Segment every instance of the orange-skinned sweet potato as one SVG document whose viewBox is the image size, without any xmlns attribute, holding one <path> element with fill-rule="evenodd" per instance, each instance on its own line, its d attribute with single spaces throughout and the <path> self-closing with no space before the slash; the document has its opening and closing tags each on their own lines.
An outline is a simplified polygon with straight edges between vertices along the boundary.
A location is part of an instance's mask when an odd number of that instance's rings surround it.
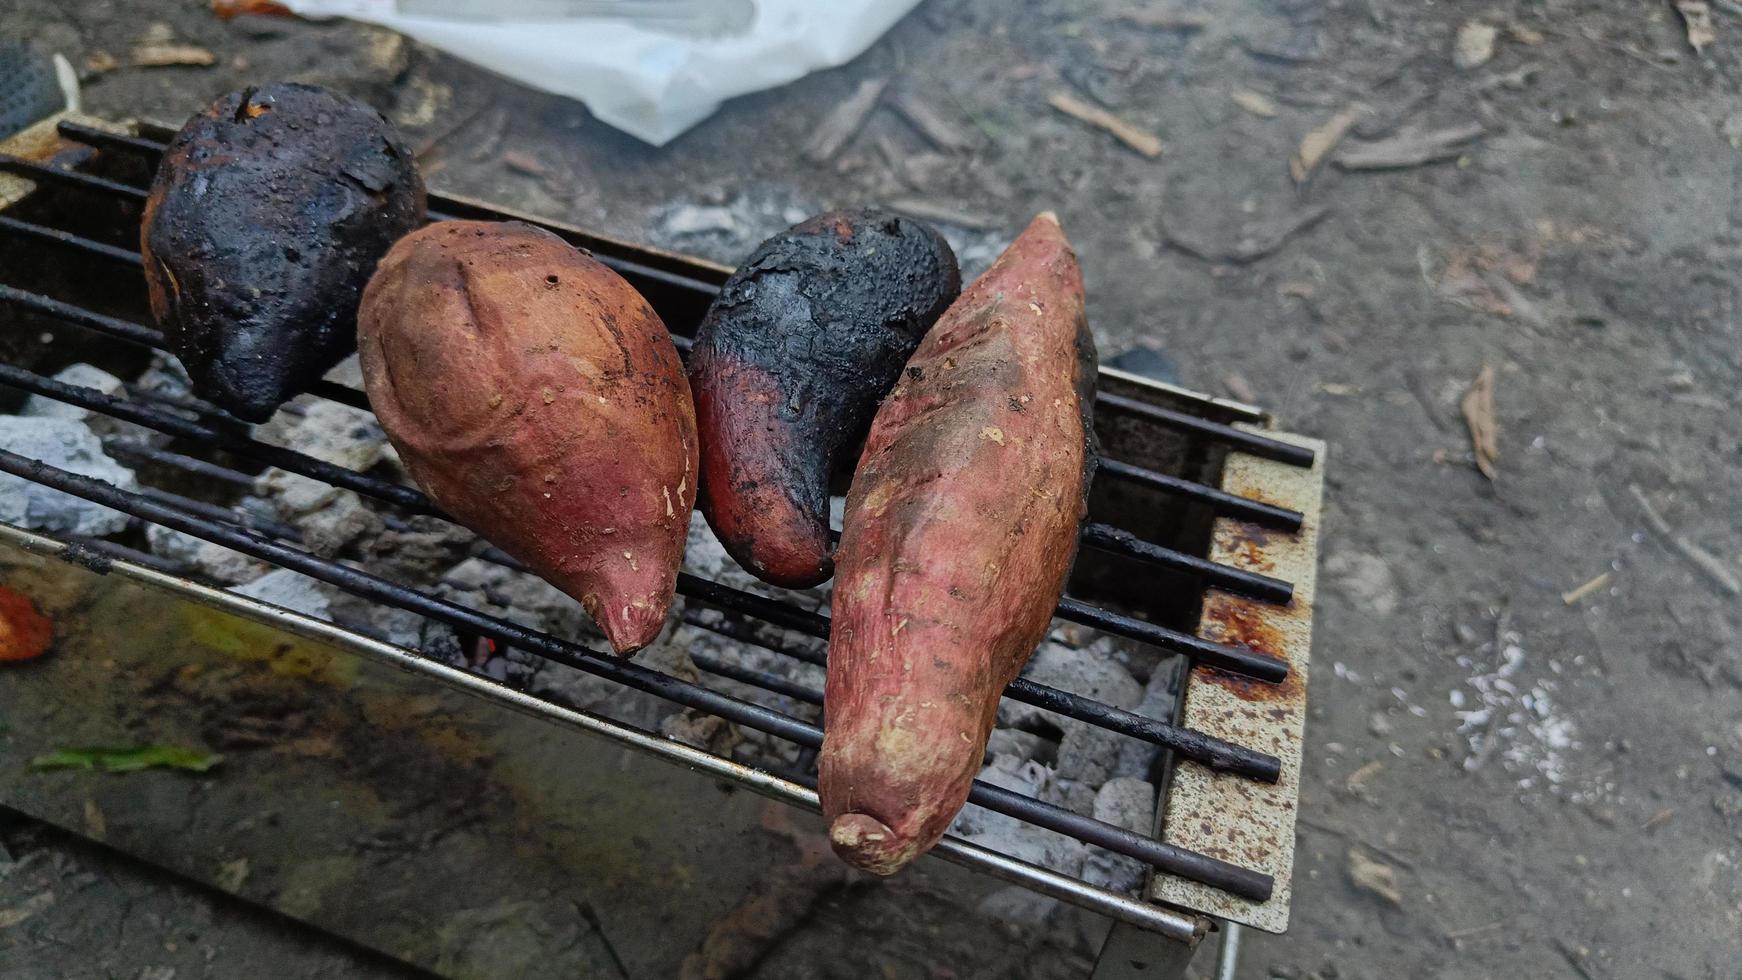
<svg viewBox="0 0 1742 980">
<path fill-rule="evenodd" d="M 696 492 L 697 442 L 693 407 L 679 356 L 663 324 L 642 296 L 610 269 L 549 233 L 521 223 L 444 221 L 418 230 L 394 245 L 367 286 L 359 316 L 359 350 L 370 402 L 417 483 L 450 514 L 581 602 L 618 653 L 630 653 L 656 639 L 669 609 Z"/>
<path fill-rule="evenodd" d="M 1081 272 L 1055 217 L 1039 216 L 931 329 L 876 416 L 848 497 L 836 568 L 819 787 L 833 847 L 846 861 L 871 872 L 891 874 L 935 844 L 965 802 L 983 757 L 1002 690 L 1020 671 L 1046 631 L 1072 563 L 1095 458 L 1091 420 L 1096 355 L 1084 316 Z"/>
</svg>

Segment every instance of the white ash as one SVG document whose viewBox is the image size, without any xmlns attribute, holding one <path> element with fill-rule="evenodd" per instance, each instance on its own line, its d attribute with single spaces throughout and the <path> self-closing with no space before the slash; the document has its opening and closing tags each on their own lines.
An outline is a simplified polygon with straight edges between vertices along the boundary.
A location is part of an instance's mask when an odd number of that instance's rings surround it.
<svg viewBox="0 0 1742 980">
<path fill-rule="evenodd" d="M 146 533 L 151 553 L 175 565 L 180 571 L 197 573 L 206 579 L 225 585 L 237 585 L 253 581 L 271 570 L 269 565 L 226 547 L 159 525 L 147 525 Z"/>
<path fill-rule="evenodd" d="M 1074 839 L 1024 823 L 1016 818 L 968 804 L 951 824 L 951 832 L 981 846 L 1071 875 L 1078 875 L 1088 854 L 1088 846 Z M 1052 770 L 1033 762 L 1024 762 L 1008 756 L 999 756 L 981 770 L 978 779 L 1023 795 L 1043 799 L 1058 792 L 1054 786 L 1056 775 Z"/>
<path fill-rule="evenodd" d="M 329 587 L 318 581 L 288 569 L 277 569 L 246 584 L 232 587 L 230 592 L 296 611 L 317 619 L 331 622 Z"/>
<path fill-rule="evenodd" d="M 300 396 L 285 406 L 266 423 L 255 428 L 254 436 L 264 443 L 296 450 L 326 462 L 358 471 L 366 471 L 383 460 L 386 435 L 371 413 L 333 401 L 307 396 Z"/>
<path fill-rule="evenodd" d="M 341 491 L 327 506 L 303 516 L 298 525 L 303 545 L 312 552 L 322 557 L 334 558 L 356 541 L 376 537 L 385 527 L 383 518 L 365 505 L 359 495 L 350 491 Z"/>
<path fill-rule="evenodd" d="M 1119 663 L 1104 654 L 1106 647 L 1071 648 L 1055 642 L 1042 643 L 1024 669 L 1023 676 L 1034 682 L 1088 697 L 1124 709 L 1134 708 L 1143 698 L 1143 689 Z M 1066 733 L 1068 718 L 1040 708 L 1007 700 L 999 708 L 1000 724 L 1031 730 L 1046 727 Z"/>
<path fill-rule="evenodd" d="M 174 398 L 193 398 L 192 384 L 188 375 L 178 360 L 169 355 L 160 352 L 154 354 L 150 364 L 136 382 L 140 388 Z"/>
<path fill-rule="evenodd" d="M 19 414 L 30 417 L 63 419 L 85 423 L 98 432 L 107 423 L 114 421 L 97 412 L 39 394 L 30 394 L 26 400 Z M 123 383 L 114 375 L 88 364 L 78 363 L 66 367 L 53 376 L 55 381 L 82 388 L 89 388 L 106 395 L 115 396 L 123 395 Z"/>
<path fill-rule="evenodd" d="M 740 264 L 762 241 L 821 211 L 813 203 L 795 198 L 780 190 L 760 190 L 727 199 L 672 203 L 655 210 L 649 231 L 652 243 L 658 246 L 680 250 L 732 265 Z"/>
<path fill-rule="evenodd" d="M 1092 815 L 1096 792 L 1095 788 L 1084 781 L 1057 774 L 1055 769 L 1055 774 L 1043 791 L 1042 800 L 1084 816 Z"/>
<path fill-rule="evenodd" d="M 1035 761 L 1045 765 L 1056 762 L 1058 747 L 1057 743 L 1038 734 L 1012 728 L 998 727 L 992 732 L 988 742 L 987 753 L 993 756 L 1010 756 L 1023 761 Z"/>
<path fill-rule="evenodd" d="M 1158 794 L 1155 785 L 1145 780 L 1131 777 L 1120 777 L 1108 781 L 1095 796 L 1090 814 L 1096 819 L 1146 836 L 1152 833 Z M 1090 853 L 1084 862 L 1083 877 L 1087 882 L 1116 891 L 1135 894 L 1143 882 L 1146 866 L 1138 860 L 1090 844 Z"/>
<path fill-rule="evenodd" d="M 1572 720 L 1557 711 L 1558 683 L 1549 677 L 1526 681 L 1527 656 L 1519 633 L 1502 629 L 1497 643 L 1484 646 L 1486 652 L 1499 647 L 1498 666 L 1480 666 L 1468 655 L 1457 656 L 1457 664 L 1473 673 L 1464 681 L 1464 689 L 1454 689 L 1448 696 L 1470 750 L 1463 767 L 1472 771 L 1493 760 L 1516 777 L 1520 789 L 1544 788 L 1557 793 L 1569 777 L 1565 753 L 1580 746 Z"/>
<path fill-rule="evenodd" d="M 1150 674 L 1142 700 L 1130 710 L 1145 717 L 1164 722 L 1172 722 L 1176 713 L 1177 692 L 1183 689 L 1190 665 L 1186 658 L 1177 655 L 1163 660 Z M 1117 758 L 1112 767 L 1112 776 L 1146 779 L 1152 777 L 1161 750 L 1151 743 L 1133 738 L 1124 738 L 1119 746 Z"/>
<path fill-rule="evenodd" d="M 1060 773 L 1092 786 L 1100 786 L 1114 775 L 1123 743 L 1131 740 L 1127 736 L 1085 721 L 1067 718 L 1061 720 L 1063 735 L 1059 744 L 1057 767 Z"/>
<path fill-rule="evenodd" d="M 0 416 L 0 444 L 10 451 L 83 476 L 92 477 L 128 491 L 138 486 L 133 472 L 105 455 L 100 439 L 85 423 L 72 419 L 13 416 Z M 0 476 L 0 521 L 29 529 L 94 537 L 112 535 L 128 527 L 128 515 L 10 474 Z"/>
<path fill-rule="evenodd" d="M 329 505 L 339 498 L 341 490 L 326 482 L 275 468 L 269 468 L 256 478 L 254 489 L 256 494 L 270 505 L 274 517 L 283 522 L 291 523 L 304 516 Z"/>
</svg>

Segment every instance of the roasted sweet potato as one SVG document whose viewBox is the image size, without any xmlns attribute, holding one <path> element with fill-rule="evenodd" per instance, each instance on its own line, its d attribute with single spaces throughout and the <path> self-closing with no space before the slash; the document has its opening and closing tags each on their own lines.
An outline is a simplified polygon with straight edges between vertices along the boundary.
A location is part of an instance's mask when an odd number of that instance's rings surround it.
<svg viewBox="0 0 1742 980">
<path fill-rule="evenodd" d="M 971 285 L 925 338 L 876 416 L 849 493 L 837 563 L 825 706 L 825 739 L 820 758 L 820 793 L 834 848 L 846 861 L 874 873 L 891 874 L 936 843 L 961 808 L 979 769 L 1003 688 L 1017 676 L 1046 631 L 1072 563 L 1095 457 L 1091 418 L 1096 356 L 1084 315 L 1081 272 L 1055 217 L 1044 213 Z"/>
<path fill-rule="evenodd" d="M 840 465 L 850 463 L 878 405 L 921 338 L 957 294 L 961 285 L 954 255 L 940 234 L 918 222 L 871 209 L 826 212 L 765 241 L 726 283 L 698 331 L 689 367 L 702 441 L 701 509 L 730 555 L 765 582 L 806 588 L 831 576 L 828 500 L 830 482 Z"/>
<path fill-rule="evenodd" d="M 202 396 L 248 421 L 264 421 L 288 398 L 309 385 L 354 349 L 358 299 L 378 260 L 398 238 L 424 221 L 426 196 L 410 152 L 385 118 L 364 104 L 318 87 L 282 82 L 230 93 L 190 120 L 172 140 L 160 163 L 144 212 L 141 240 L 151 310 Z"/>
<path fill-rule="evenodd" d="M 445 221 L 419 230 L 394 245 L 367 286 L 359 317 L 359 353 L 371 405 L 417 483 L 449 513 L 582 603 L 617 652 L 628 654 L 657 638 L 670 605 L 696 491 L 697 440 L 693 408 L 678 352 L 653 309 L 626 281 L 597 261 L 544 230 L 516 222 Z"/>
</svg>

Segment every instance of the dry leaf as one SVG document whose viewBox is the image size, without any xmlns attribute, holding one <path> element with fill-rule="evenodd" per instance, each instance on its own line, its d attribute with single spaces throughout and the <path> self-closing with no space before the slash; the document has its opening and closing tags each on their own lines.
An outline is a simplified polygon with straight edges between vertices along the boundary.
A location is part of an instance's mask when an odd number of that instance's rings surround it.
<svg viewBox="0 0 1742 980">
<path fill-rule="evenodd" d="M 1465 70 L 1473 69 L 1487 63 L 1493 56 L 1495 43 L 1499 33 L 1496 27 L 1473 20 L 1465 23 L 1458 29 L 1453 52 L 1453 61 L 1456 67 Z"/>
<path fill-rule="evenodd" d="M 1113 15 L 1114 19 L 1133 24 L 1137 26 L 1161 30 L 1194 31 L 1211 26 L 1215 20 L 1208 14 L 1163 10 L 1147 9 L 1142 7 L 1117 12 Z"/>
<path fill-rule="evenodd" d="M 18 925 L 54 904 L 55 896 L 52 891 L 44 891 L 34 896 L 17 906 L 0 910 L 0 929 L 7 929 Z"/>
<path fill-rule="evenodd" d="M 1512 38 L 1525 45 L 1534 46 L 1542 44 L 1545 38 L 1541 32 L 1514 23 L 1508 30 Z"/>
<path fill-rule="evenodd" d="M 1687 41 L 1697 54 L 1703 54 L 1706 47 L 1714 44 L 1717 38 L 1710 14 L 1710 4 L 1704 0 L 1675 0 L 1675 6 L 1684 22 Z"/>
<path fill-rule="evenodd" d="M 1345 780 L 1345 787 L 1350 793 L 1359 794 L 1364 790 L 1366 781 L 1383 769 L 1383 763 L 1379 760 L 1374 760 L 1362 766 L 1350 774 Z"/>
<path fill-rule="evenodd" d="M 1399 907 L 1403 905 L 1403 896 L 1397 885 L 1395 870 L 1389 866 L 1367 857 L 1357 850 L 1351 849 L 1348 854 L 1348 873 L 1353 884 L 1357 887 L 1371 892 Z"/>
<path fill-rule="evenodd" d="M 1164 151 L 1165 145 L 1157 136 L 1118 117 L 1098 107 L 1090 105 L 1065 92 L 1057 92 L 1048 98 L 1049 105 L 1059 112 L 1107 131 L 1131 148 L 1148 158 L 1155 158 Z"/>
<path fill-rule="evenodd" d="M 1359 107 L 1351 106 L 1339 112 L 1326 122 L 1304 136 L 1289 165 L 1290 174 L 1297 183 L 1302 183 L 1314 172 L 1325 156 L 1341 142 L 1360 114 Z"/>
<path fill-rule="evenodd" d="M 245 856 L 231 861 L 221 864 L 214 878 L 214 882 L 219 888 L 233 893 L 240 889 L 248 877 L 251 871 L 249 861 Z"/>
<path fill-rule="evenodd" d="M 132 54 L 132 64 L 137 67 L 190 66 L 210 66 L 216 62 L 216 56 L 208 49 L 194 45 L 174 44 L 147 44 L 134 47 Z"/>
<path fill-rule="evenodd" d="M 101 840 L 106 836 L 106 818 L 94 799 L 86 797 L 83 806 L 83 818 L 85 834 L 92 839 Z"/>
<path fill-rule="evenodd" d="M 112 54 L 103 50 L 95 50 L 86 58 L 85 66 L 88 71 L 94 74 L 102 74 L 114 70 L 119 67 L 119 63 Z"/>
<path fill-rule="evenodd" d="M 1224 387 L 1230 395 L 1239 400 L 1250 404 L 1257 402 L 1257 395 L 1250 382 L 1241 375 L 1234 373 L 1226 376 L 1223 380 Z"/>
<path fill-rule="evenodd" d="M 1386 139 L 1350 147 L 1337 155 L 1335 162 L 1341 168 L 1351 170 L 1373 170 L 1406 168 L 1446 159 L 1460 154 L 1464 145 L 1484 135 L 1485 130 L 1478 122 L 1427 132 L 1407 131 Z"/>
<path fill-rule="evenodd" d="M 1478 470 L 1491 481 L 1496 478 L 1495 462 L 1498 457 L 1497 434 L 1494 394 L 1495 375 L 1492 366 L 1486 364 L 1460 402 L 1460 409 L 1468 427 Z"/>
<path fill-rule="evenodd" d="M 1267 97 L 1254 91 L 1243 89 L 1238 89 L 1231 94 L 1231 98 L 1239 107 L 1256 116 L 1267 118 L 1274 118 L 1277 114 L 1277 109 L 1274 103 Z"/>
<path fill-rule="evenodd" d="M 501 157 L 502 163 L 510 170 L 528 176 L 539 178 L 546 178 L 552 175 L 550 169 L 531 155 L 517 150 L 510 150 L 503 153 Z"/>
</svg>

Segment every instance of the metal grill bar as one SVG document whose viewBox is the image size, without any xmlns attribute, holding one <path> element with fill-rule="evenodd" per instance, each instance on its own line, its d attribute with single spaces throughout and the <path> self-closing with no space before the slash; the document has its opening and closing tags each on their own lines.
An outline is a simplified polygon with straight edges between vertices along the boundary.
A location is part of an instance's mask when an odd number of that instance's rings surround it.
<svg viewBox="0 0 1742 980">
<path fill-rule="evenodd" d="M 146 199 L 148 192 L 140 188 L 79 171 L 60 168 L 0 152 L 0 172 L 9 172 L 35 181 L 112 195 L 140 203 Z"/>
<path fill-rule="evenodd" d="M 1239 448 L 1243 452 L 1305 468 L 1312 466 L 1313 454 L 1310 450 L 1225 425 L 1110 393 L 1097 392 L 1098 403 L 1130 416 Z M 702 299 L 710 299 L 718 292 L 718 285 L 599 251 L 596 257 L 624 274 L 649 279 L 695 292 Z M 119 141 L 103 131 L 64 121 L 57 128 L 64 137 L 95 146 L 110 146 L 144 154 L 160 155 L 165 144 L 134 138 Z M 501 220 L 506 214 L 431 194 L 431 200 L 443 204 L 443 216 Z M 598 239 L 583 234 L 579 237 L 586 246 L 598 245 Z M 564 229 L 552 228 L 561 235 Z"/>
<path fill-rule="evenodd" d="M 1171 495 L 1185 497 L 1207 504 L 1217 513 L 1292 532 L 1300 530 L 1302 516 L 1297 512 L 1230 494 L 1213 487 L 1103 457 L 1098 463 L 1097 474 L 1140 484 Z M 101 314 L 14 287 L 0 285 L 0 300 L 89 329 L 156 349 L 167 349 L 162 333 L 153 328 L 122 319 Z M 364 392 L 322 379 L 310 387 L 309 393 L 368 411 L 370 407 Z M 672 340 L 681 352 L 687 353 L 693 342 L 688 338 L 672 333 Z M 1231 584 L 1226 586 L 1235 591 L 1245 591 Z M 79 239 L 93 246 L 100 244 Z"/>
<path fill-rule="evenodd" d="M 9 366 L 0 366 L 0 383 L 11 384 L 176 435 L 208 441 L 234 452 L 419 512 L 446 519 L 426 496 L 414 489 L 338 467 L 294 451 L 263 444 L 238 431 L 183 418 L 86 389 L 70 386 Z M 1287 665 L 1276 658 L 1231 646 L 1219 644 L 1065 597 L 1055 612 L 1062 618 L 1188 655 L 1203 663 L 1277 683 L 1287 676 Z"/>
<path fill-rule="evenodd" d="M 206 520 L 105 483 L 0 449 L 0 470 L 288 568 L 364 597 L 483 635 L 635 689 L 807 747 L 821 748 L 822 730 L 759 705 L 737 699 L 628 662 L 610 659 L 580 646 L 396 584 L 373 575 L 268 540 L 220 522 Z M 974 783 L 969 802 L 1137 859 L 1163 872 L 1200 881 L 1255 901 L 1267 900 L 1273 886 L 1272 878 L 1205 855 L 1179 849 L 1133 832 L 981 782 Z"/>
<path fill-rule="evenodd" d="M 1019 677 L 1006 688 L 1004 696 L 1174 751 L 1209 768 L 1272 783 L 1279 779 L 1281 763 L 1277 757 L 1105 704 L 1095 700 Z M 789 630 L 826 640 L 829 628 L 829 618 L 775 600 L 727 587 L 687 573 L 679 573 L 679 591 L 689 599 L 731 611 L 749 614 Z M 728 624 L 705 623 L 686 617 L 687 623 L 818 666 L 826 666 L 826 652 L 774 643 Z M 210 510 L 197 511 L 210 518 L 248 525 L 283 540 L 300 541 L 300 532 L 286 525 L 240 519 L 234 511 L 168 494 L 165 502 L 185 501 Z M 252 477 L 172 453 L 146 449 L 117 441 L 112 445 L 173 466 L 188 461 L 228 482 L 252 486 Z M 519 572 L 529 572 L 525 565 L 492 545 L 479 557 Z"/>
<path fill-rule="evenodd" d="M 143 262 L 138 252 L 105 244 L 64 231 L 0 215 L 0 228 L 27 237 L 73 248 L 136 268 L 143 268 Z"/>
<path fill-rule="evenodd" d="M 1235 568 L 1139 539 L 1130 532 L 1101 522 L 1088 522 L 1083 526 L 1082 537 L 1083 543 L 1102 550 L 1149 562 L 1194 576 L 1207 586 L 1237 593 L 1267 602 L 1286 605 L 1293 599 L 1293 587 L 1289 582 L 1270 576 Z"/>
<path fill-rule="evenodd" d="M 1167 494 L 1189 498 L 1208 505 L 1214 513 L 1290 533 L 1300 532 L 1304 523 L 1304 515 L 1297 511 L 1254 500 L 1168 474 L 1164 474 L 1117 460 L 1103 458 L 1098 461 L 1097 474 L 1148 487 Z"/>
<path fill-rule="evenodd" d="M 1103 392 L 1097 394 L 1097 404 L 1131 417 L 1143 419 L 1220 442 L 1252 455 L 1303 468 L 1311 468 L 1315 455 L 1312 450 L 1188 414 L 1164 408 L 1123 396 Z"/>
</svg>

